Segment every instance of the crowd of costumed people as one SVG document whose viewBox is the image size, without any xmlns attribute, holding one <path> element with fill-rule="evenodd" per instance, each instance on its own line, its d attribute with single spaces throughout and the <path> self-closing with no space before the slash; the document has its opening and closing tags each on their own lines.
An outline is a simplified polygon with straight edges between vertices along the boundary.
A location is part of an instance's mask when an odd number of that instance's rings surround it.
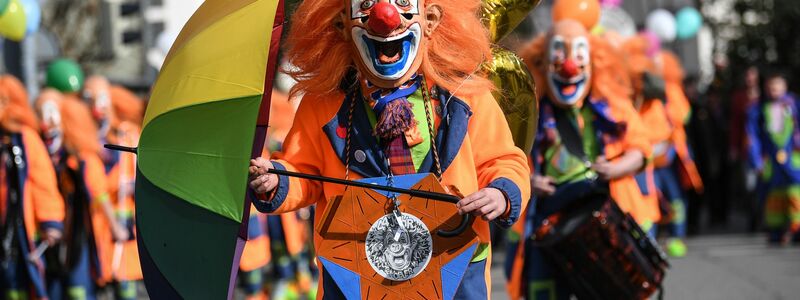
<svg viewBox="0 0 800 300">
<path fill-rule="evenodd" d="M 479 216 L 471 228 L 479 242 L 465 270 L 456 295 L 475 293 L 488 297 L 491 254 L 490 225 L 509 229 L 505 240 L 507 289 L 512 299 L 567 299 L 575 295 L 615 295 L 625 290 L 646 299 L 659 287 L 667 261 L 660 248 L 670 257 L 685 257 L 689 198 L 707 190 L 690 144 L 692 105 L 685 89 L 686 74 L 679 57 L 664 45 L 696 36 L 704 20 L 692 6 L 673 12 L 661 9 L 650 12 L 641 31 L 620 8 L 620 1 L 556 0 L 550 7 L 551 23 L 542 33 L 512 49 L 530 73 L 539 114 L 529 153 L 515 145 L 518 131 L 506 131 L 502 110 L 492 98 L 492 75 L 476 71 L 494 51 L 479 17 L 455 21 L 442 11 L 467 15 L 478 9 L 478 0 L 458 4 L 445 0 L 430 0 L 425 13 L 404 13 L 421 7 L 376 1 L 355 1 L 343 9 L 353 17 L 337 24 L 329 12 L 342 4 L 318 0 L 301 3 L 287 37 L 286 64 L 271 93 L 270 128 L 259 159 L 251 161 L 251 187 L 258 197 L 250 209 L 247 241 L 239 264 L 238 289 L 248 299 L 316 297 L 318 287 L 335 295 L 339 282 L 321 282 L 316 251 L 327 238 L 313 229 L 312 218 L 323 214 L 313 204 L 326 203 L 344 190 L 265 172 L 269 169 L 298 170 L 332 176 L 377 177 L 385 171 L 360 168 L 358 163 L 375 161 L 376 152 L 386 158 L 388 178 L 431 171 L 439 183 L 468 188 L 466 199 L 485 206 L 459 204 L 459 213 Z M 0 75 L 0 283 L 4 299 L 94 299 L 104 293 L 119 299 L 137 299 L 143 278 L 136 241 L 135 202 L 136 154 L 105 149 L 105 144 L 135 147 L 139 142 L 147 100 L 99 75 L 85 77 L 82 67 L 70 59 L 58 59 L 48 63 L 42 88 L 32 100 L 18 77 Z M 756 178 L 770 244 L 784 245 L 800 239 L 800 137 L 797 99 L 788 90 L 788 79 L 779 73 L 767 74 L 761 87 L 756 69 L 746 73 L 743 89 L 734 95 L 731 144 Z M 339 30 L 347 26 L 347 38 L 354 34 L 388 35 L 411 22 L 425 23 L 425 36 L 413 57 L 380 46 L 378 54 L 348 44 Z M 0 35 L 18 42 L 37 30 L 40 20 L 38 4 L 30 0 L 9 0 L 0 10 Z M 592 255 L 623 245 L 599 234 L 594 225 L 615 234 L 632 235 L 647 263 L 627 256 L 604 260 Z M 565 239 L 551 236 L 590 205 L 593 212 L 617 223 L 610 227 L 584 222 Z M 587 276 L 563 276 L 564 272 L 584 272 L 639 283 L 607 292 L 598 287 L 613 280 Z M 436 140 L 440 132 L 460 132 L 457 146 Z M 332 151 L 348 151 L 353 142 L 355 162 Z M 314 18 L 324 18 L 337 26 L 318 28 Z M 402 69 L 379 67 L 407 58 Z M 318 63 L 322 54 L 335 58 L 335 63 Z M 459 111 L 448 106 L 453 99 L 467 110 Z M 366 137 L 378 139 L 378 145 L 363 144 Z M 472 47 L 456 51 L 444 43 Z M 293 127 L 296 114 L 305 123 Z M 646 268 L 653 268 L 649 274 L 632 274 Z M 311 33 L 323 36 L 320 40 L 306 37 Z M 337 101 L 319 101 L 334 96 L 342 98 Z"/>
<path fill-rule="evenodd" d="M 110 295 L 117 299 L 137 299 L 142 290 L 142 277 L 136 240 L 134 195 L 136 172 L 136 154 L 105 149 L 104 144 L 137 146 L 146 103 L 132 91 L 111 83 L 105 77 L 96 75 L 85 77 L 81 67 L 72 60 L 58 59 L 49 64 L 46 71 L 46 83 L 35 99 L 30 99 L 21 81 L 10 74 L 0 77 L 0 118 L 2 126 L 2 171 L 0 175 L 0 210 L 2 234 L 2 286 L 4 299 L 94 299 L 99 295 Z M 249 237 L 240 265 L 240 288 L 248 299 L 264 299 L 277 296 L 296 299 L 314 294 L 316 272 L 308 244 L 310 210 L 269 216 L 252 212 Z M 273 110 L 273 122 L 263 155 L 276 151 L 292 124 L 296 102 L 290 102 L 286 93 L 276 89 L 272 96 L 278 100 Z"/>
</svg>

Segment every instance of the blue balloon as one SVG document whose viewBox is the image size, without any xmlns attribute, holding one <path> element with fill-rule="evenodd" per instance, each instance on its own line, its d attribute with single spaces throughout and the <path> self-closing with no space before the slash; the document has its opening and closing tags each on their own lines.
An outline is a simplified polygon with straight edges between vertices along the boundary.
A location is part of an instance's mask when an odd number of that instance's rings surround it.
<svg viewBox="0 0 800 300">
<path fill-rule="evenodd" d="M 694 37 L 703 25 L 703 18 L 699 11 L 692 7 L 687 6 L 678 11 L 676 16 L 677 30 L 677 37 L 680 39 L 686 39 Z"/>
<path fill-rule="evenodd" d="M 38 0 L 20 0 L 20 4 L 21 3 L 26 16 L 26 36 L 38 31 L 41 21 L 41 8 Z"/>
</svg>

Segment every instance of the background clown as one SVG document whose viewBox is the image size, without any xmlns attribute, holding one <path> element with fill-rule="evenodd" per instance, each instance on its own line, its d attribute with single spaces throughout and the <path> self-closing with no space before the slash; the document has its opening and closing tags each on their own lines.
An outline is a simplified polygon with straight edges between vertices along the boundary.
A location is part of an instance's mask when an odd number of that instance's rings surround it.
<svg viewBox="0 0 800 300">
<path fill-rule="evenodd" d="M 522 241 L 527 241 L 541 221 L 561 209 L 573 200 L 554 196 L 559 189 L 572 183 L 583 181 L 607 182 L 610 194 L 622 210 L 636 216 L 647 210 L 640 189 L 633 176 L 643 169 L 651 148 L 644 134 L 644 128 L 628 97 L 629 89 L 619 79 L 617 57 L 606 42 L 589 35 L 587 29 L 577 21 L 566 19 L 556 22 L 546 36 L 539 37 L 523 50 L 520 56 L 525 59 L 537 82 L 541 82 L 539 96 L 543 94 L 539 127 L 533 153 L 534 169 L 532 177 L 532 192 L 539 197 L 526 218 Z M 522 285 L 510 293 L 532 298 L 568 299 L 571 293 L 566 283 L 556 278 L 553 268 L 545 258 L 541 250 L 531 245 L 525 247 L 525 257 L 521 262 L 524 267 L 514 269 L 522 271 L 511 276 L 521 276 Z"/>
</svg>

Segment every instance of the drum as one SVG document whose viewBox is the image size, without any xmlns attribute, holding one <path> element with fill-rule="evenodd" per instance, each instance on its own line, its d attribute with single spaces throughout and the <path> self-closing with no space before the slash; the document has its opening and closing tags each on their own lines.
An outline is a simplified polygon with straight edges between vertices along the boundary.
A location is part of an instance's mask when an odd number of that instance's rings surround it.
<svg viewBox="0 0 800 300">
<path fill-rule="evenodd" d="M 604 193 L 585 193 L 585 198 L 572 201 L 570 205 L 542 221 L 533 238 L 535 246 L 539 247 L 570 287 L 573 293 L 580 299 L 646 299 L 661 287 L 668 264 L 663 253 L 657 244 L 642 230 L 631 216 L 621 211 L 617 204 Z"/>
</svg>

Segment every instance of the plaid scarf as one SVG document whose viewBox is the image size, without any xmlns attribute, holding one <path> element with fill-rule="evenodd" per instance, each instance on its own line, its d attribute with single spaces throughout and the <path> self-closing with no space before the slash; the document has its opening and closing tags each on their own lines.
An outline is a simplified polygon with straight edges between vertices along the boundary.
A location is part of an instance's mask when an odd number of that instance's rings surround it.
<svg viewBox="0 0 800 300">
<path fill-rule="evenodd" d="M 391 173 L 395 175 L 411 174 L 416 173 L 409 145 L 405 137 L 405 133 L 416 126 L 416 121 L 407 98 L 419 89 L 421 76 L 415 74 L 409 81 L 398 87 L 389 89 L 380 88 L 364 79 L 362 86 L 368 102 L 378 118 L 373 134 L 381 139 L 384 152 L 389 162 Z"/>
</svg>

